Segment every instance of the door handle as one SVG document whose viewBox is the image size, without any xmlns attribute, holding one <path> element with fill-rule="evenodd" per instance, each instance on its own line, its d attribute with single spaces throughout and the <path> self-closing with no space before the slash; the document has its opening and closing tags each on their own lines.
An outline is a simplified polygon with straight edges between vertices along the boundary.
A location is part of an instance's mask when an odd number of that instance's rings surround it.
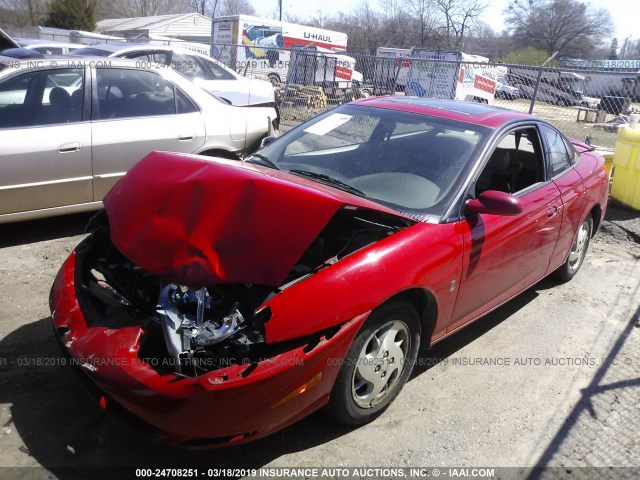
<svg viewBox="0 0 640 480">
<path fill-rule="evenodd" d="M 552 217 L 558 213 L 558 208 L 554 206 L 553 207 L 549 207 L 547 214 L 548 217 Z"/>
<path fill-rule="evenodd" d="M 182 134 L 178 136 L 178 141 L 190 141 L 194 139 L 194 134 L 192 133 L 188 134 Z"/>
<path fill-rule="evenodd" d="M 81 148 L 81 143 L 79 142 L 69 142 L 63 144 L 58 147 L 58 152 L 61 153 L 69 153 L 79 151 Z"/>
</svg>

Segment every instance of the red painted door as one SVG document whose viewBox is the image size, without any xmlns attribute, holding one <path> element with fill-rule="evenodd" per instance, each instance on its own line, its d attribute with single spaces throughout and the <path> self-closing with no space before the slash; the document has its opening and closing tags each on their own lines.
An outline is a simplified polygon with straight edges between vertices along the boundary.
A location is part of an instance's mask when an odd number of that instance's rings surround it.
<svg viewBox="0 0 640 480">
<path fill-rule="evenodd" d="M 545 274 L 558 237 L 561 222 L 559 190 L 552 181 L 541 186 L 534 191 L 520 197 L 524 207 L 523 212 L 516 216 L 502 216 L 486 214 L 476 215 L 462 222 L 464 241 L 463 271 L 451 324 L 447 331 L 455 329 L 498 305 L 537 281 Z"/>
<path fill-rule="evenodd" d="M 517 189 L 513 194 L 519 198 L 524 210 L 517 216 L 503 216 L 488 214 L 480 214 L 469 216 L 461 222 L 464 246 L 463 269 L 453 314 L 447 330 L 447 334 L 494 308 L 541 279 L 546 273 L 559 236 L 562 222 L 562 198 L 557 185 L 549 179 L 542 142 L 538 128 L 532 125 L 511 130 L 503 135 L 476 181 L 476 193 L 490 188 L 510 192 Z M 485 173 L 490 173 L 490 181 L 486 182 Z"/>
</svg>

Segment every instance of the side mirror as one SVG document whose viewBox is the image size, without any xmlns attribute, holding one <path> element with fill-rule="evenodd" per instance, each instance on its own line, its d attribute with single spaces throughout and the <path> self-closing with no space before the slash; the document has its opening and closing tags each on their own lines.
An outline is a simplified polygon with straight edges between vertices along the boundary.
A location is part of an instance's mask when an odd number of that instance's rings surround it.
<svg viewBox="0 0 640 480">
<path fill-rule="evenodd" d="M 265 147 L 274 142 L 277 138 L 278 137 L 272 136 L 268 136 L 264 138 L 263 138 L 260 145 L 260 149 L 264 148 Z"/>
<path fill-rule="evenodd" d="M 510 194 L 504 192 L 492 190 L 488 190 L 481 193 L 477 199 L 469 200 L 464 207 L 467 214 L 477 214 L 484 213 L 498 215 L 512 216 L 520 214 L 523 209 L 520 199 Z"/>
</svg>

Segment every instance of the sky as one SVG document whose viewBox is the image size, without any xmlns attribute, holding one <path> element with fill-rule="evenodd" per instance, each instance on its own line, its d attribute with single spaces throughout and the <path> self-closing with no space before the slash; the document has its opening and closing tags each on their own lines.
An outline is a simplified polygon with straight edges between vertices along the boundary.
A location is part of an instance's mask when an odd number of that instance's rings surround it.
<svg viewBox="0 0 640 480">
<path fill-rule="evenodd" d="M 635 39 L 640 38 L 640 0 L 585 0 L 596 8 L 607 8 L 610 12 L 614 23 L 616 35 L 621 42 L 630 35 Z M 339 11 L 347 13 L 356 9 L 362 0 L 283 0 L 283 16 L 285 11 L 302 18 L 317 16 L 317 12 L 321 11 L 323 16 L 330 16 Z M 485 0 L 491 5 L 485 10 L 482 20 L 489 24 L 494 30 L 501 31 L 504 27 L 502 20 L 502 12 L 511 0 Z M 250 0 L 258 15 L 270 17 L 277 12 L 278 0 Z M 378 0 L 369 0 L 371 6 L 375 6 Z"/>
</svg>

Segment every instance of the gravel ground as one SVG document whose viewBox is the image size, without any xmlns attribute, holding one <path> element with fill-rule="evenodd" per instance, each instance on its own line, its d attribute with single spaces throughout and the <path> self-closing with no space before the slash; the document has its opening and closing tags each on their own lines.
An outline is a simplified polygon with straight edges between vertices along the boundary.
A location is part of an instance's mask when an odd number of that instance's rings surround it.
<svg viewBox="0 0 640 480">
<path fill-rule="evenodd" d="M 320 411 L 281 432 L 248 445 L 224 450 L 194 451 L 152 444 L 97 408 L 68 368 L 52 365 L 23 365 L 25 358 L 60 359 L 52 334 L 47 303 L 49 288 L 60 264 L 82 237 L 88 214 L 0 227 L 0 467 L 41 467 L 0 469 L 0 478 L 85 478 L 80 467 L 124 466 L 129 467 L 232 467 L 243 468 L 309 466 L 485 466 L 506 467 L 563 466 L 563 472 L 582 466 L 639 466 L 640 394 L 639 316 L 640 294 L 640 214 L 614 205 L 608 209 L 607 220 L 593 242 L 581 271 L 571 282 L 559 286 L 547 278 L 480 321 L 437 345 L 426 357 L 396 401 L 382 417 L 356 430 L 337 425 Z M 213 410 L 202 415 L 225 415 Z"/>
</svg>

